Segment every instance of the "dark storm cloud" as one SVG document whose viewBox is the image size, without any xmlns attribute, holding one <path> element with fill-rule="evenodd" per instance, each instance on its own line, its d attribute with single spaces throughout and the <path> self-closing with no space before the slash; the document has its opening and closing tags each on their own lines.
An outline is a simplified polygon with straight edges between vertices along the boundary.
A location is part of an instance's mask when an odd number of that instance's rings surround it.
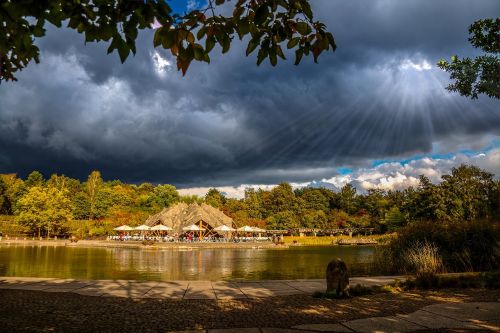
<svg viewBox="0 0 500 333">
<path fill-rule="evenodd" d="M 43 170 L 46 175 L 56 171 L 83 179 L 92 169 L 100 169 L 106 178 L 119 178 L 129 181 L 170 182 L 181 186 L 230 185 L 245 183 L 275 183 L 281 181 L 304 181 L 332 176 L 337 166 L 364 165 L 367 161 L 430 152 L 437 141 L 444 150 L 453 146 L 454 137 L 479 139 L 500 134 L 500 120 L 497 101 L 482 98 L 476 102 L 446 93 L 447 75 L 432 67 L 439 58 L 454 54 L 469 55 L 475 52 L 467 43 L 467 26 L 475 20 L 495 13 L 496 1 L 448 1 L 329 1 L 312 1 L 316 13 L 335 34 L 339 47 L 336 53 L 322 55 L 319 66 L 306 58 L 298 68 L 289 61 L 273 68 L 266 64 L 256 68 L 254 57 L 244 58 L 244 45 L 235 41 L 230 54 L 223 56 L 213 55 L 211 65 L 194 63 L 184 79 L 172 66 L 163 64 L 164 72 L 158 72 L 154 58 L 156 51 L 165 60 L 172 62 L 167 52 L 151 48 L 152 31 L 142 33 L 138 41 L 138 54 L 121 65 L 116 54 L 106 56 L 107 44 L 84 44 L 82 36 L 67 30 L 50 29 L 46 38 L 40 40 L 42 64 L 30 66 L 19 75 L 19 83 L 0 85 L 0 171 L 25 174 L 33 169 Z"/>
</svg>

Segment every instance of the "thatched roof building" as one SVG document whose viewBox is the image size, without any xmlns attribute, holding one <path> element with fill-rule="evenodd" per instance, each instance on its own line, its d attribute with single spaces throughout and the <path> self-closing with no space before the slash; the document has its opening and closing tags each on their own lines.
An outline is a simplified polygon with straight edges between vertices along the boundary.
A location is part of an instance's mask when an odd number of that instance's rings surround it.
<svg viewBox="0 0 500 333">
<path fill-rule="evenodd" d="M 214 228 L 223 225 L 230 227 L 233 227 L 233 220 L 221 211 L 211 206 L 204 203 L 200 205 L 195 203 L 191 204 L 179 203 L 168 208 L 164 208 L 161 212 L 151 216 L 146 220 L 145 224 L 149 226 L 153 226 L 158 224 L 162 224 L 170 227 L 173 229 L 172 233 L 182 234 L 183 232 L 182 228 L 193 224 L 200 225 L 200 221 L 202 221 L 202 227 L 210 231 Z"/>
</svg>

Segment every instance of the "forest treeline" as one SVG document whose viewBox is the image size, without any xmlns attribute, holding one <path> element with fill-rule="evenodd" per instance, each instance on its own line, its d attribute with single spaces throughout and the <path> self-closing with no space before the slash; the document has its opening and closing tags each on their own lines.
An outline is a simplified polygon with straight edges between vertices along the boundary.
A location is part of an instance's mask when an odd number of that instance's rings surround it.
<svg viewBox="0 0 500 333">
<path fill-rule="evenodd" d="M 494 179 L 493 175 L 475 166 L 463 165 L 452 169 L 450 174 L 443 175 L 440 184 L 434 184 L 425 176 L 420 176 L 419 185 L 402 190 L 386 191 L 372 188 L 365 193 L 359 193 L 348 183 L 337 192 L 324 188 L 302 188 L 294 190 L 290 184 L 282 183 L 270 190 L 246 189 L 244 199 L 228 198 L 217 189 L 210 189 L 205 197 L 181 196 L 173 185 L 127 184 L 118 180 L 104 181 L 99 171 L 93 171 L 84 182 L 62 175 L 53 174 L 47 180 L 39 171 L 34 171 L 24 179 L 12 174 L 0 174 L 0 231 L 44 236 L 76 234 L 82 237 L 110 234 L 115 226 L 123 224 L 135 225 L 142 224 L 148 216 L 178 202 L 204 202 L 220 209 L 233 218 L 237 225 L 255 225 L 272 229 L 316 228 L 325 229 L 348 227 L 371 227 L 381 233 L 394 231 L 413 221 L 434 221 L 455 222 L 480 220 L 495 221 L 499 214 L 499 180 Z"/>
</svg>

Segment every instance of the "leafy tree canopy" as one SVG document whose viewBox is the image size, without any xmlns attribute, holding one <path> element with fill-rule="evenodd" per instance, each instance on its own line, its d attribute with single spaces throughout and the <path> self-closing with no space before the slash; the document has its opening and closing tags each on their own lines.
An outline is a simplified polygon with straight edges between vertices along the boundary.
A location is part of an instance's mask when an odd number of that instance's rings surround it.
<svg viewBox="0 0 500 333">
<path fill-rule="evenodd" d="M 261 63 L 267 58 L 274 67 L 278 58 L 285 59 L 283 47 L 295 50 L 295 64 L 299 63 L 304 55 L 313 55 L 315 62 L 323 51 L 337 48 L 332 34 L 326 31 L 326 26 L 322 23 L 314 20 L 309 0 L 236 0 L 232 15 L 225 16 L 216 12 L 218 6 L 223 5 L 227 0 L 208 0 L 208 6 L 200 10 L 192 10 L 182 15 L 174 13 L 168 3 L 163 0 L 128 1 L 118 0 L 87 0 L 71 1 L 25 0 L 23 1 L 1 1 L 0 9 L 0 79 L 16 80 L 15 73 L 24 68 L 33 60 L 38 63 L 40 59 L 39 49 L 35 44 L 35 38 L 42 38 L 46 32 L 46 21 L 60 28 L 63 24 L 85 35 L 85 42 L 109 41 L 108 53 L 117 51 L 123 63 L 131 53 L 136 54 L 136 41 L 139 30 L 150 29 L 156 24 L 160 26 L 154 33 L 153 46 L 168 49 L 177 60 L 177 68 L 185 74 L 192 60 L 210 62 L 209 54 L 217 43 L 222 49 L 222 53 L 227 53 L 235 36 L 241 39 L 249 35 L 246 53 L 248 55 L 257 50 L 257 65 Z"/>
<path fill-rule="evenodd" d="M 452 56 L 450 62 L 443 59 L 439 61 L 437 65 L 450 74 L 450 79 L 455 80 L 447 88 L 449 91 L 456 92 L 463 96 L 469 97 L 472 99 L 477 99 L 479 94 L 485 94 L 490 97 L 500 99 L 500 18 L 493 19 L 489 18 L 474 22 L 469 28 L 469 32 L 470 36 L 469 41 L 475 48 L 479 48 L 486 53 L 475 58 L 467 58 L 459 59 L 457 55 Z"/>
<path fill-rule="evenodd" d="M 57 232 L 62 225 L 62 223 L 72 219 L 72 204 L 65 192 L 52 187 L 45 187 L 35 186 L 30 188 L 28 192 L 19 199 L 19 214 L 16 219 L 22 224 L 29 227 L 33 232 L 38 231 L 40 237 L 42 229 L 49 238 L 51 233 Z"/>
</svg>

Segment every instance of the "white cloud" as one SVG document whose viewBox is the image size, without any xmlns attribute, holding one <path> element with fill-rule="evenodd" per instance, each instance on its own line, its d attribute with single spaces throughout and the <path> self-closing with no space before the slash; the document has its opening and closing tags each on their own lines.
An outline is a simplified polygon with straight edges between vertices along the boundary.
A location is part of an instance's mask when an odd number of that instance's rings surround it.
<svg viewBox="0 0 500 333">
<path fill-rule="evenodd" d="M 432 67 L 430 63 L 426 60 L 425 59 L 419 62 L 415 62 L 410 59 L 406 59 L 401 62 L 399 68 L 403 70 L 408 70 L 412 69 L 420 72 L 423 71 L 427 71 L 432 69 Z"/>
<path fill-rule="evenodd" d="M 309 186 L 317 187 L 321 186 L 336 190 L 349 183 L 353 184 L 360 192 L 364 192 L 369 189 L 398 190 L 404 189 L 410 186 L 417 186 L 419 182 L 419 175 L 425 175 L 433 182 L 438 184 L 441 180 L 441 176 L 450 172 L 452 168 L 464 164 L 474 165 L 493 174 L 497 177 L 500 176 L 500 148 L 495 148 L 483 153 L 479 153 L 471 155 L 459 153 L 449 158 L 437 158 L 425 157 L 413 160 L 404 164 L 397 162 L 389 162 L 381 164 L 371 168 L 362 168 L 355 170 L 350 174 L 344 175 L 338 175 L 331 178 L 302 183 L 292 183 L 292 188 L 297 188 Z M 232 187 L 215 187 L 220 191 L 233 198 L 243 198 L 245 189 L 249 188 L 269 190 L 277 185 L 259 185 L 241 184 L 243 185 Z M 199 187 L 178 190 L 183 195 L 193 195 L 204 196 L 211 187 Z"/>
<path fill-rule="evenodd" d="M 166 58 L 161 56 L 159 52 L 158 51 L 154 51 L 151 55 L 151 56 L 156 73 L 161 76 L 166 72 L 171 70 L 172 62 L 170 61 Z"/>
</svg>

